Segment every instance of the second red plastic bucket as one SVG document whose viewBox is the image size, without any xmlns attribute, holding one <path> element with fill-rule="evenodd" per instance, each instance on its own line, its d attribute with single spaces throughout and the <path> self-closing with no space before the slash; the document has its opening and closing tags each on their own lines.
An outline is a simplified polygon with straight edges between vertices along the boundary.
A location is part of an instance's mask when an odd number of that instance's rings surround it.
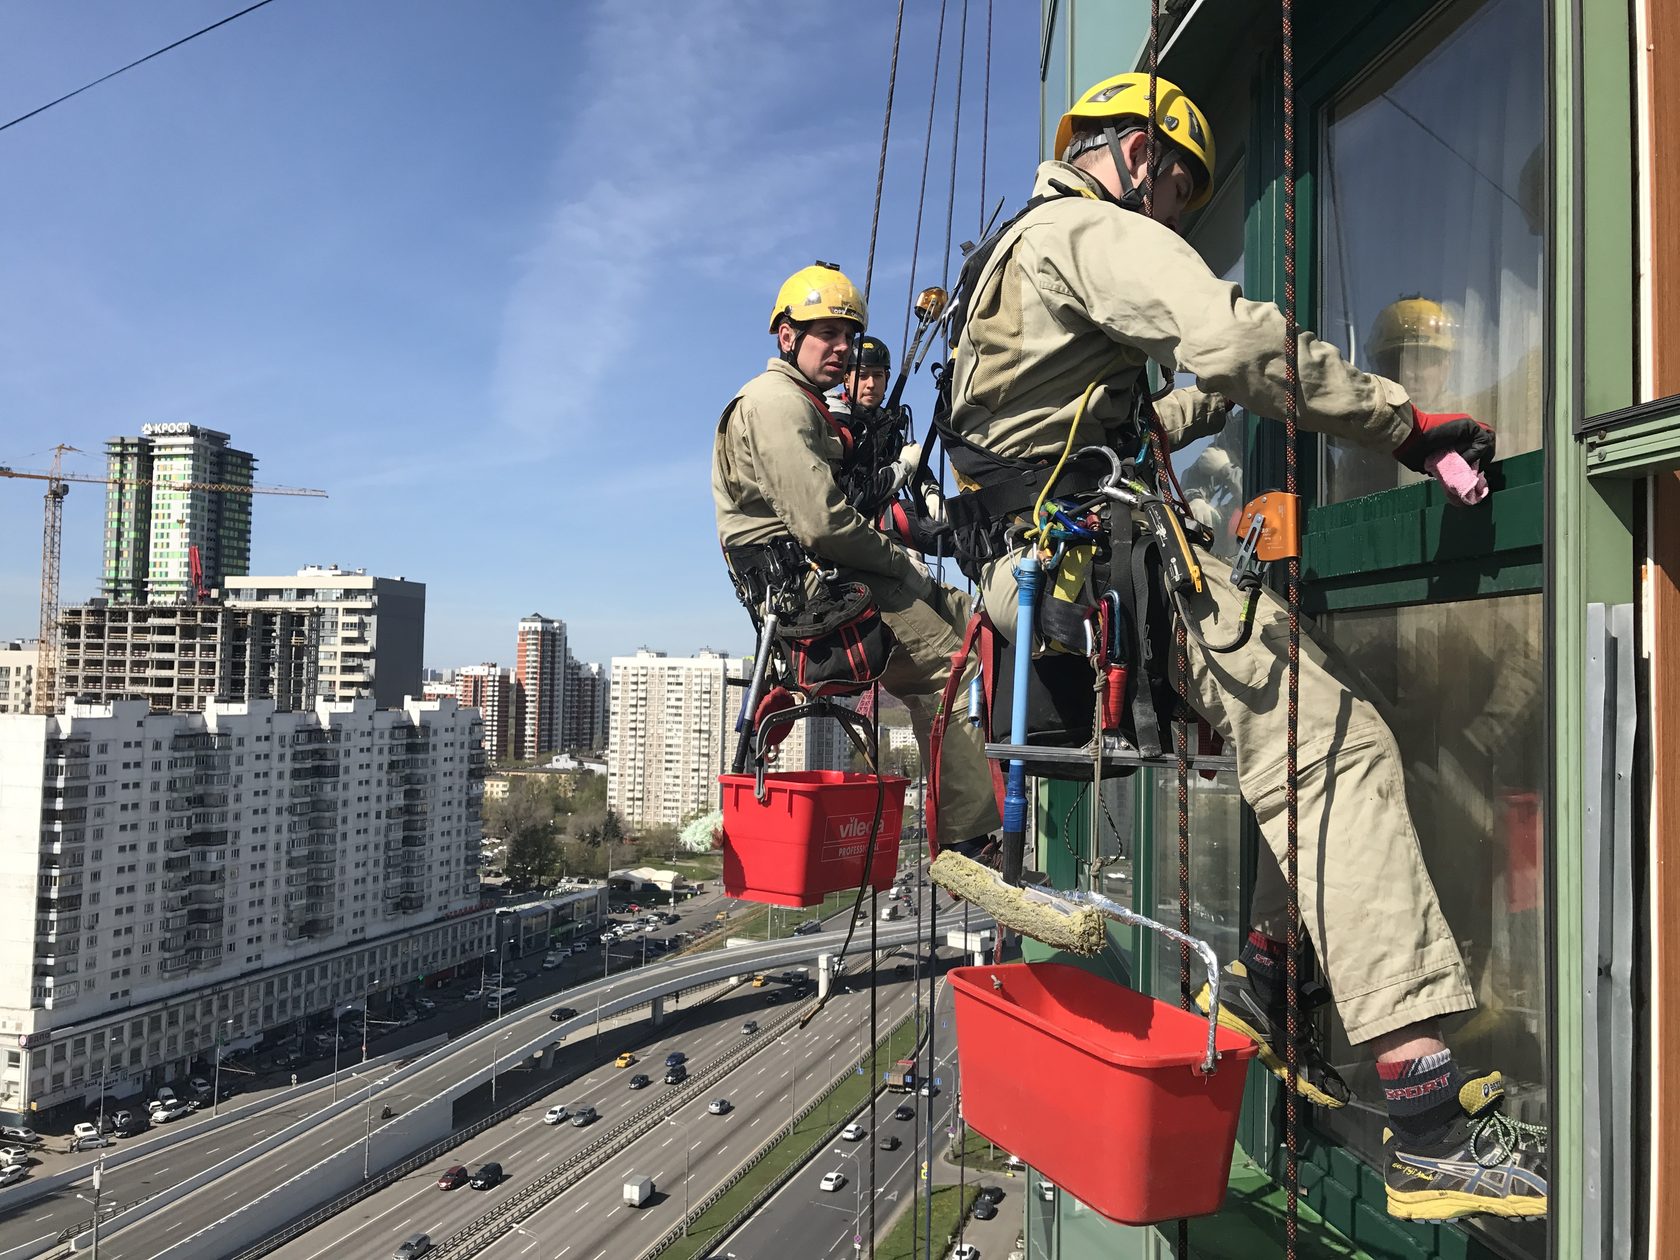
<svg viewBox="0 0 1680 1260">
<path fill-rule="evenodd" d="M 1224 1200 L 1248 1060 L 1257 1050 L 1249 1039 L 1220 1028 L 1216 1044 L 1222 1056 L 1214 1075 L 1201 1074 L 1208 1021 L 1068 964 L 1038 963 L 958 968 L 952 971 L 964 1115 L 974 1129 L 1107 1218 L 1123 1224 L 1141 1225 L 1216 1212 Z"/>
<path fill-rule="evenodd" d="M 809 771 L 767 774 L 767 799 L 761 804 L 756 798 L 753 775 L 719 775 L 723 804 L 724 891 L 726 896 L 775 905 L 803 907 L 818 905 L 828 893 L 857 887 L 862 881 L 878 793 L 875 776 L 839 771 Z M 907 778 L 882 775 L 879 792 L 881 807 L 869 883 L 875 889 L 890 888 L 896 869 Z"/>
</svg>

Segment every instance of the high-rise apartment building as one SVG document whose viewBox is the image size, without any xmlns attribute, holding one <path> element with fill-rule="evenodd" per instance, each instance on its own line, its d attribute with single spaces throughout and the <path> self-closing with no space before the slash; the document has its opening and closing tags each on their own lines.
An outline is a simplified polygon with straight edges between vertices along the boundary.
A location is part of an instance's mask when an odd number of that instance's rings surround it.
<svg viewBox="0 0 1680 1260">
<path fill-rule="evenodd" d="M 596 751 L 606 748 L 609 710 L 609 674 L 599 663 L 581 662 L 568 655 L 566 663 L 566 694 L 563 717 L 562 746 L 566 748 Z"/>
<path fill-rule="evenodd" d="M 200 711 L 213 701 L 228 703 L 271 698 L 280 710 L 312 709 L 318 694 L 317 646 L 319 614 L 316 610 L 279 607 L 237 609 L 218 604 L 114 605 L 98 600 L 61 610 L 61 657 L 56 679 L 56 706 L 68 697 L 90 702 L 143 697 L 156 713 Z"/>
<path fill-rule="evenodd" d="M 491 941 L 490 911 L 480 907 L 478 874 L 483 757 L 478 717 L 448 699 L 383 711 L 367 698 L 286 714 L 267 701 L 212 706 L 201 714 L 157 714 L 142 701 L 70 703 L 60 716 L 0 716 L 0 781 L 9 786 L 0 819 L 0 1069 L 0 1113 L 15 1116 L 80 1108 L 96 1100 L 103 1070 L 113 1096 L 185 1076 L 212 1051 L 222 1031 L 235 1049 L 343 1001 L 401 987 L 479 956 Z"/>
<path fill-rule="evenodd" d="M 35 677 L 39 656 L 39 642 L 31 640 L 11 640 L 0 645 L 0 713 L 28 713 L 33 711 L 35 688 Z"/>
<path fill-rule="evenodd" d="M 279 607 L 319 610 L 319 691 L 322 699 L 347 700 L 365 696 L 373 698 L 378 708 L 400 708 L 408 697 L 420 697 L 426 590 L 424 583 L 368 575 L 365 569 L 342 570 L 335 566 L 306 566 L 290 576 L 241 576 L 224 582 L 227 605 L 234 608 Z"/>
<path fill-rule="evenodd" d="M 611 663 L 611 711 L 608 748 L 608 804 L 629 824 L 639 826 L 663 824 L 677 826 L 696 813 L 717 808 L 720 800 L 716 779 L 732 750 L 732 713 L 729 708 L 726 677 L 741 672 L 742 661 L 708 649 L 688 658 L 673 658 L 642 648 L 634 657 L 613 657 Z"/>
<path fill-rule="evenodd" d="M 219 587 L 227 576 L 247 573 L 250 559 L 252 495 L 245 493 L 184 486 L 252 485 L 256 459 L 251 453 L 231 448 L 229 435 L 188 423 L 143 424 L 139 437 L 113 437 L 105 444 L 111 483 L 107 497 L 103 594 L 114 603 L 169 603 L 191 596 L 190 549 L 197 545 L 206 587 Z"/>
<path fill-rule="evenodd" d="M 524 715 L 514 744 L 513 756 L 520 759 L 532 759 L 561 748 L 564 724 L 567 647 L 567 629 L 563 621 L 534 614 L 521 619 L 518 626 L 514 674 L 523 692 Z"/>
<path fill-rule="evenodd" d="M 510 669 L 489 663 L 455 670 L 454 694 L 461 706 L 476 708 L 482 717 L 483 747 L 492 760 L 501 761 L 510 757 L 515 732 L 519 729 L 522 713 L 522 692 Z"/>
</svg>

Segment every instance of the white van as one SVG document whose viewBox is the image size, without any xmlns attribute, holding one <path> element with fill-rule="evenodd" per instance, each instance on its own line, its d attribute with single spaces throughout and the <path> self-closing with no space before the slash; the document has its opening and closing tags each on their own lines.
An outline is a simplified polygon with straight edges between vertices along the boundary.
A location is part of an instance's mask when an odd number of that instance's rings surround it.
<svg viewBox="0 0 1680 1260">
<path fill-rule="evenodd" d="M 508 986 L 491 987 L 484 991 L 484 1000 L 486 1004 L 494 1006 L 500 1003 L 504 1005 L 518 993 L 515 987 Z"/>
<path fill-rule="evenodd" d="M 880 917 L 881 921 L 889 921 L 896 920 L 899 916 L 899 905 L 890 903 L 880 908 Z"/>
</svg>

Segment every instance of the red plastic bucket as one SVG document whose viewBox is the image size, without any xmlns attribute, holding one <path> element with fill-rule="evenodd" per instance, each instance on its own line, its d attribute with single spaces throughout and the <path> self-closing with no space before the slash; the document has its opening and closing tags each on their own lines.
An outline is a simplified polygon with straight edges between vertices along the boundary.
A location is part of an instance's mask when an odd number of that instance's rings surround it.
<svg viewBox="0 0 1680 1260">
<path fill-rule="evenodd" d="M 782 906 L 805 907 L 819 904 L 827 894 L 860 885 L 877 802 L 877 780 L 873 775 L 835 771 L 769 773 L 764 780 L 768 795 L 762 804 L 756 799 L 754 775 L 719 775 L 723 805 L 724 889 L 726 896 Z M 906 778 L 886 775 L 880 779 L 881 811 L 869 883 L 875 890 L 891 887 L 896 870 Z"/>
<path fill-rule="evenodd" d="M 964 1116 L 971 1126 L 1106 1218 L 1123 1224 L 1142 1225 L 1216 1212 L 1225 1196 L 1245 1078 L 1245 1062 L 1258 1051 L 1253 1041 L 1222 1028 L 1218 1032 L 1219 1068 L 1211 1077 L 1200 1073 L 1208 1021 L 1067 964 L 1037 963 L 957 968 L 949 974 L 954 991 Z"/>
</svg>

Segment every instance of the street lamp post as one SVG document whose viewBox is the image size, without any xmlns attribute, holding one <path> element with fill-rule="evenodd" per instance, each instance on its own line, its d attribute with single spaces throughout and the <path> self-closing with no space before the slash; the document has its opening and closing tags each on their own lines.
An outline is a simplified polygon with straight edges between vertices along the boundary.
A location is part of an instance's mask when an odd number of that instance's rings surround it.
<svg viewBox="0 0 1680 1260">
<path fill-rule="evenodd" d="M 219 1084 L 221 1067 L 223 1040 L 221 1030 L 218 1030 L 215 1045 L 215 1066 L 213 1082 L 213 1096 L 212 1113 L 214 1117 L 219 1111 L 220 1089 Z M 232 1019 L 228 1019 L 223 1022 L 223 1027 L 230 1031 L 233 1023 Z"/>
<path fill-rule="evenodd" d="M 490 1070 L 491 1078 L 492 1102 L 495 1103 L 497 1092 L 497 1060 L 501 1035 L 499 1031 L 490 1038 L 491 1055 Z M 503 999 L 502 995 L 504 968 L 504 957 L 499 943 L 495 950 L 498 960 L 498 980 L 495 1004 L 497 1022 L 501 1019 Z"/>
<path fill-rule="evenodd" d="M 689 1185 L 691 1140 L 687 1124 L 668 1116 L 665 1122 L 679 1128 L 682 1133 L 685 1146 L 684 1153 L 684 1209 L 683 1232 L 684 1237 L 688 1236 L 689 1215 L 690 1211 Z"/>
<path fill-rule="evenodd" d="M 100 1134 L 103 1138 L 104 1132 L 106 1078 L 109 1060 L 113 1048 L 123 1044 L 113 1031 L 107 1037 L 107 1042 L 104 1055 L 101 1061 L 100 1081 L 99 1088 L 100 1093 L 98 1126 Z"/>
<path fill-rule="evenodd" d="M 336 1089 L 339 1078 L 340 1021 L 345 1011 L 343 1007 L 335 1011 L 334 1022 L 334 1057 L 332 1083 L 331 1102 L 336 1103 Z M 364 1010 L 364 1021 L 367 1016 Z"/>
</svg>

